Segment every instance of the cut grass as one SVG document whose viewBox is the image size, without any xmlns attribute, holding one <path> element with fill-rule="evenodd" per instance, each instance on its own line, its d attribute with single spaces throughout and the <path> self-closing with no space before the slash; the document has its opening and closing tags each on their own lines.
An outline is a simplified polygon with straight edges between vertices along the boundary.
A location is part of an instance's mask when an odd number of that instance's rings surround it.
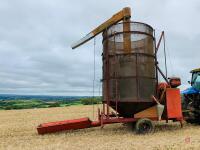
<svg viewBox="0 0 200 150">
<path fill-rule="evenodd" d="M 92 113 L 92 106 L 87 106 L 80 105 L 76 106 L 62 107 L 56 108 L 36 109 L 14 110 L 0 110 L 0 149 L 5 150 L 33 150 L 37 149 L 42 150 L 62 150 L 71 149 L 76 150 L 93 149 L 100 150 L 98 149 L 108 150 L 117 149 L 121 150 L 128 149 L 132 150 L 137 149 L 153 149 L 157 150 L 174 149 L 199 149 L 200 145 L 200 126 L 193 126 L 186 123 L 181 130 L 179 123 L 171 123 L 167 124 L 163 123 L 157 123 L 155 133 L 148 135 L 137 135 L 128 127 L 122 124 L 107 125 L 102 129 L 99 127 L 87 129 L 78 130 L 74 131 L 66 131 L 59 133 L 43 135 L 43 136 L 37 134 L 36 127 L 41 123 L 52 121 L 56 121 L 68 119 L 73 119 L 83 117 L 88 117 L 92 118 L 93 114 Z M 97 106 L 95 106 L 95 110 L 97 110 Z"/>
</svg>

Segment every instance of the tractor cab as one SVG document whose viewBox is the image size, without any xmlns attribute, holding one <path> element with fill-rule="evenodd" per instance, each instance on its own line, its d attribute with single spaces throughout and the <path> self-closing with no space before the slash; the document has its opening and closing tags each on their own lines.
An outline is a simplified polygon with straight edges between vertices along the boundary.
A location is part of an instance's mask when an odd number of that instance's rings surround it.
<svg viewBox="0 0 200 150">
<path fill-rule="evenodd" d="M 199 69 L 195 69 L 191 71 L 192 74 L 191 85 L 195 90 L 200 91 L 200 67 Z"/>
<path fill-rule="evenodd" d="M 199 69 L 195 69 L 191 71 L 192 75 L 191 82 L 189 82 L 191 85 L 191 87 L 181 92 L 182 94 L 182 103 L 183 115 L 186 121 L 190 123 L 196 123 L 200 124 L 200 67 Z"/>
</svg>

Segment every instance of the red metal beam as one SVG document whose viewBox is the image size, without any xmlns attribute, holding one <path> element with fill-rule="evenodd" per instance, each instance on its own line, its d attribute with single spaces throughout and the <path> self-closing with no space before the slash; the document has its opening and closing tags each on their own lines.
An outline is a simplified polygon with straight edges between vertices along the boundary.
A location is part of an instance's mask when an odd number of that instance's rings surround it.
<svg viewBox="0 0 200 150">
<path fill-rule="evenodd" d="M 79 118 L 81 119 L 67 120 L 55 122 L 52 122 L 41 124 L 37 127 L 38 134 L 54 133 L 55 132 L 66 130 L 73 130 L 78 129 L 89 128 L 91 127 L 91 123 L 92 123 L 90 119 L 88 118 Z"/>
</svg>

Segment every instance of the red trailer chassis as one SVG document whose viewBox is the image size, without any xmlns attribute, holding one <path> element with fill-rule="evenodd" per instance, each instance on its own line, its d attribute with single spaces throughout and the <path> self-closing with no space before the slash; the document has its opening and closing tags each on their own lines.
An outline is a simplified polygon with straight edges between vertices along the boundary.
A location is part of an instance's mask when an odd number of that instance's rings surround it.
<svg viewBox="0 0 200 150">
<path fill-rule="evenodd" d="M 102 127 L 107 124 L 122 123 L 130 123 L 138 121 L 141 118 L 131 118 L 115 117 L 111 117 L 107 118 L 107 116 L 100 115 L 100 120 L 96 121 L 91 121 L 88 117 L 84 118 L 69 120 L 60 121 L 56 122 L 53 122 L 41 124 L 37 127 L 38 134 L 54 133 L 57 132 L 67 130 L 72 130 L 88 128 L 101 126 Z M 176 118 L 175 121 L 180 121 L 182 127 L 182 122 L 183 118 Z M 154 121 L 159 121 L 159 119 L 157 118 L 148 118 Z"/>
<path fill-rule="evenodd" d="M 69 120 L 60 121 L 56 122 L 52 122 L 40 124 L 37 128 L 38 134 L 41 134 L 52 133 L 67 130 L 72 130 L 88 128 L 101 126 L 102 127 L 107 124 L 122 123 L 131 123 L 136 122 L 141 119 L 143 118 L 147 118 L 150 120 L 157 121 L 166 120 L 167 123 L 169 121 L 167 120 L 180 121 L 182 128 L 182 122 L 183 120 L 181 106 L 180 93 L 179 89 L 173 88 L 167 88 L 165 92 L 166 92 L 166 105 L 165 103 L 166 109 L 166 116 L 161 118 L 161 116 L 156 115 L 153 110 L 154 110 L 156 105 L 136 114 L 131 118 L 127 118 L 121 117 L 116 114 L 109 114 L 109 115 L 105 113 L 105 108 L 103 108 L 103 112 L 100 112 L 100 109 L 98 109 L 98 120 L 96 121 L 92 121 L 88 118 L 84 118 Z M 155 102 L 159 103 L 155 98 L 154 96 Z M 105 104 L 103 104 L 103 107 L 105 107 Z"/>
</svg>

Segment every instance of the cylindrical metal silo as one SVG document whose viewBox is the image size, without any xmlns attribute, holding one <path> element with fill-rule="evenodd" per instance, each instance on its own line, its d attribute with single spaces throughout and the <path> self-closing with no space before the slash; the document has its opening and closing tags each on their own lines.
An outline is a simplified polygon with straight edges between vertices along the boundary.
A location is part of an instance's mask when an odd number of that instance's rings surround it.
<svg viewBox="0 0 200 150">
<path fill-rule="evenodd" d="M 134 113 L 138 112 L 152 105 L 151 95 L 155 95 L 157 79 L 156 73 L 155 60 L 155 50 L 154 31 L 152 27 L 146 24 L 138 22 L 123 22 L 112 26 L 106 30 L 103 34 L 103 97 L 103 101 L 114 109 L 121 115 L 125 117 L 132 117 Z"/>
</svg>

